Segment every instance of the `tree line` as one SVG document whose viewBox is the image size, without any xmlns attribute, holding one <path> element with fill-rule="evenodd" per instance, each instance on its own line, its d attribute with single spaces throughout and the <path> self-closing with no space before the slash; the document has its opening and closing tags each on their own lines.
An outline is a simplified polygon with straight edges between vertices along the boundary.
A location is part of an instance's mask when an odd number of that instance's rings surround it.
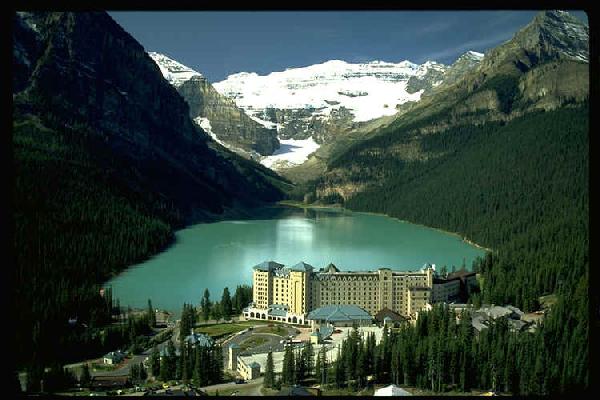
<svg viewBox="0 0 600 400">
<path fill-rule="evenodd" d="M 561 393 L 588 388 L 588 299 L 586 294 L 589 277 L 589 184 L 588 103 L 583 103 L 550 111 L 533 113 L 505 122 L 490 122 L 477 126 L 469 124 L 459 125 L 442 132 L 415 137 L 412 133 L 435 123 L 437 117 L 405 127 L 392 125 L 384 132 L 354 146 L 331 161 L 330 167 L 345 168 L 348 181 L 367 184 L 368 188 L 345 201 L 345 207 L 356 210 L 378 212 L 410 221 L 458 233 L 494 251 L 475 262 L 472 268 L 481 274 L 483 286 L 478 301 L 499 304 L 512 304 L 526 311 L 539 310 L 541 296 L 555 294 L 558 300 L 546 316 L 540 339 L 535 343 L 524 342 L 528 348 L 519 355 L 530 359 L 524 364 L 535 366 L 536 362 L 546 366 L 541 373 L 548 393 Z M 411 161 L 382 150 L 400 145 L 419 150 L 424 156 Z M 530 393 L 530 388 L 524 387 L 519 391 Z"/>
</svg>

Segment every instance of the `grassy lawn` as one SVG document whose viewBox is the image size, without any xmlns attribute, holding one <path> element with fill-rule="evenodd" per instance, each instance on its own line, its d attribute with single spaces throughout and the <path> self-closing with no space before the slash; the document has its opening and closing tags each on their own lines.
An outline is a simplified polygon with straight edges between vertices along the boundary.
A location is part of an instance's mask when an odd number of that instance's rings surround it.
<svg viewBox="0 0 600 400">
<path fill-rule="evenodd" d="M 256 347 L 265 343 L 268 342 L 268 339 L 264 337 L 256 336 L 251 336 L 251 337 L 245 340 L 240 344 L 240 348 L 243 350 L 248 350 L 246 349 L 251 348 Z"/>
<path fill-rule="evenodd" d="M 267 324 L 267 321 L 242 321 L 242 322 L 202 325 L 194 328 L 195 333 L 203 333 L 208 335 L 214 338 L 219 338 L 223 336 L 239 332 L 252 326 L 259 324 Z"/>
<path fill-rule="evenodd" d="M 287 336 L 286 335 L 287 330 L 280 325 L 275 325 L 277 326 L 266 326 L 253 329 L 255 333 L 269 333 L 278 335 L 283 337 Z"/>
</svg>

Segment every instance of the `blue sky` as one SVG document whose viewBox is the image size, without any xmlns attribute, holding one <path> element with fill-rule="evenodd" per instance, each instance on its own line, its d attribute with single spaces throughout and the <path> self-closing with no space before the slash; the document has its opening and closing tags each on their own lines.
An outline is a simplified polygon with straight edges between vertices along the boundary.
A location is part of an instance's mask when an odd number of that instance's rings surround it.
<svg viewBox="0 0 600 400">
<path fill-rule="evenodd" d="M 160 52 L 202 73 L 212 82 L 223 80 L 230 74 L 244 71 L 264 74 L 292 67 L 300 67 L 335 59 L 351 62 L 365 62 L 375 60 L 394 62 L 408 60 L 417 63 L 432 60 L 448 64 L 468 50 L 483 52 L 511 38 L 516 31 L 531 21 L 537 11 L 334 11 L 322 12 L 300 11 L 261 12 L 255 11 L 238 12 L 188 11 L 183 12 L 167 11 L 108 12 L 114 19 L 149 51 Z M 571 11 L 576 17 L 587 23 L 587 15 L 582 11 Z"/>
</svg>

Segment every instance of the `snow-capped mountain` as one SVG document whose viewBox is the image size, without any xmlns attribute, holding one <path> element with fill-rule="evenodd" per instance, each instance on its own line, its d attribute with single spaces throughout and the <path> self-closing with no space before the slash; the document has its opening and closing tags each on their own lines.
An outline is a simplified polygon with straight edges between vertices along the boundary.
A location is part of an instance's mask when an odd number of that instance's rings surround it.
<svg viewBox="0 0 600 400">
<path fill-rule="evenodd" d="M 202 74 L 162 54 L 154 52 L 148 52 L 149 55 L 159 67 L 163 75 L 173 86 L 178 87 L 191 78 L 195 76 L 202 77 Z"/>
<path fill-rule="evenodd" d="M 292 68 L 262 76 L 255 73 L 243 72 L 231 75 L 226 80 L 210 85 L 200 73 L 164 55 L 157 53 L 149 53 L 158 65 L 166 79 L 174 86 L 190 105 L 190 114 L 195 121 L 203 121 L 203 129 L 210 124 L 209 135 L 236 151 L 241 149 L 251 152 L 252 158 L 260 158 L 261 162 L 270 168 L 277 169 L 301 163 L 322 144 L 334 141 L 335 137 L 356 128 L 360 123 L 384 116 L 396 114 L 399 106 L 407 102 L 418 102 L 423 94 L 439 86 L 445 79 L 446 72 L 451 71 L 456 64 L 468 64 L 469 68 L 481 61 L 482 53 L 468 52 L 450 67 L 434 61 L 428 61 L 420 65 L 407 61 L 394 63 L 377 60 L 365 63 L 351 63 L 335 60 L 300 68 Z M 227 123 L 235 112 L 236 107 L 240 111 L 233 124 Z M 262 128 L 257 129 L 252 123 Z"/>
<path fill-rule="evenodd" d="M 270 109 L 289 110 L 311 110 L 310 115 L 322 120 L 327 119 L 334 110 L 347 109 L 352 115 L 352 121 L 357 122 L 366 121 L 386 115 L 393 115 L 396 111 L 396 105 L 409 101 L 418 101 L 423 90 L 411 93 L 407 92 L 407 82 L 412 77 L 423 77 L 430 71 L 438 71 L 443 73 L 446 67 L 442 64 L 431 62 L 418 65 L 408 61 L 397 63 L 378 61 L 356 64 L 338 60 L 332 60 L 322 63 L 300 68 L 292 68 L 262 76 L 255 73 L 243 72 L 231 75 L 225 80 L 214 84 L 215 89 L 226 96 L 233 98 L 238 106 L 257 119 L 274 123 L 279 123 L 268 115 Z"/>
<path fill-rule="evenodd" d="M 202 74 L 160 53 L 150 52 L 150 56 L 158 66 L 166 80 L 173 85 L 188 104 L 190 116 L 194 122 L 216 141 L 229 149 L 249 158 L 259 159 L 261 155 L 270 155 L 280 147 L 276 130 L 267 128 L 253 120 L 230 99 L 218 93 Z"/>
</svg>

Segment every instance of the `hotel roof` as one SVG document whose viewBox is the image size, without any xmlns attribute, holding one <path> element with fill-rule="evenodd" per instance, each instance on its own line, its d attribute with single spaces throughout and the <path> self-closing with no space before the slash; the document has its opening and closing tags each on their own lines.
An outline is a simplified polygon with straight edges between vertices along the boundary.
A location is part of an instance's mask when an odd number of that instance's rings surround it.
<svg viewBox="0 0 600 400">
<path fill-rule="evenodd" d="M 330 305 L 318 308 L 310 312 L 307 319 L 314 320 L 337 321 L 372 320 L 372 316 L 366 311 L 355 305 Z"/>
<path fill-rule="evenodd" d="M 303 262 L 300 262 L 289 268 L 292 271 L 310 272 L 314 269 L 313 268 L 312 266 L 308 264 Z"/>
<path fill-rule="evenodd" d="M 253 267 L 254 270 L 267 271 L 269 272 L 273 270 L 273 269 L 277 269 L 282 267 L 285 265 L 272 261 L 265 261 Z"/>
</svg>

